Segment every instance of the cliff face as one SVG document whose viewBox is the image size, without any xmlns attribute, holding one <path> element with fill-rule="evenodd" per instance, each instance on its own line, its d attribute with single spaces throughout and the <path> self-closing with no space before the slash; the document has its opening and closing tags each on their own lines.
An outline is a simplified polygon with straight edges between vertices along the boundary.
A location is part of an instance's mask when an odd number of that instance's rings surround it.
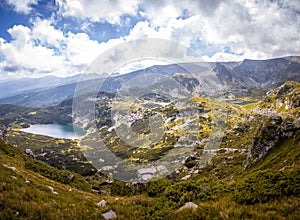
<svg viewBox="0 0 300 220">
<path fill-rule="evenodd" d="M 249 167 L 255 163 L 262 159 L 274 148 L 279 145 L 281 140 L 291 138 L 295 135 L 296 131 L 300 129 L 300 119 L 299 115 L 300 109 L 300 83 L 288 82 L 280 87 L 269 92 L 268 93 L 264 101 L 265 102 L 260 103 L 260 112 L 266 116 L 266 118 L 261 125 L 258 130 L 254 138 L 251 146 L 247 156 L 247 163 L 246 167 Z"/>
<path fill-rule="evenodd" d="M 1 124 L 0 125 L 0 139 L 3 139 L 6 143 L 7 141 L 7 136 L 6 138 L 7 129 L 5 125 Z"/>
<path fill-rule="evenodd" d="M 253 141 L 247 156 L 247 163 L 246 167 L 249 167 L 255 163 L 262 159 L 274 148 L 279 144 L 282 139 L 291 138 L 300 127 L 299 125 L 300 121 L 299 119 L 292 122 L 286 121 L 280 116 L 271 116 L 261 125 L 253 139 Z"/>
</svg>

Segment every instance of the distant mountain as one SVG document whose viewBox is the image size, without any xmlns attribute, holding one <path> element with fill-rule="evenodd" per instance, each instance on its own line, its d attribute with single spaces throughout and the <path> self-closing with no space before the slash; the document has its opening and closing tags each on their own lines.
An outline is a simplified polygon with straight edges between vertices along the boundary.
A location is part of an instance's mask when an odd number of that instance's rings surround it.
<svg viewBox="0 0 300 220">
<path fill-rule="evenodd" d="M 291 80 L 296 81 L 300 81 L 300 57 L 295 56 L 264 60 L 245 60 L 241 62 L 213 62 L 206 65 L 213 74 L 215 74 L 218 84 L 223 85 L 226 90 L 227 94 L 244 95 L 251 95 L 261 90 L 263 92 L 281 85 L 285 82 Z M 81 78 L 78 74 L 77 76 L 66 78 L 50 77 L 46 77 L 38 79 L 22 79 L 0 83 L 0 90 L 3 91 L 0 97 L 0 104 L 15 104 L 34 107 L 39 107 L 55 105 L 66 99 L 73 97 L 76 86 L 76 82 Z M 118 91 L 125 84 L 141 75 L 147 75 L 146 80 L 152 80 L 155 75 L 160 74 L 166 77 L 174 76 L 179 73 L 184 74 L 180 78 L 182 85 L 192 86 L 188 82 L 192 82 L 191 77 L 187 74 L 197 74 L 203 72 L 199 66 L 204 66 L 197 63 L 183 63 L 181 64 L 158 65 L 135 71 L 127 74 L 108 77 L 103 83 L 103 79 L 96 79 L 98 75 L 92 75 L 92 79 L 87 78 L 85 82 L 81 82 L 81 86 L 88 91 L 91 85 L 99 85 L 101 91 L 110 92 Z"/>
<path fill-rule="evenodd" d="M 47 76 L 40 78 L 23 78 L 19 79 L 11 80 L 0 81 L 0 86 L 1 90 L 0 97 L 1 99 L 21 94 L 23 93 L 36 92 L 50 88 L 77 82 L 79 80 L 80 76 L 81 75 L 76 75 L 74 76 L 62 78 L 62 77 L 51 76 Z"/>
<path fill-rule="evenodd" d="M 51 88 L 41 90 L 27 91 L 27 93 L 20 94 L 10 97 L 1 99 L 0 102 L 2 104 L 7 104 L 5 103 L 33 107 L 38 107 L 51 106 L 59 104 L 63 100 L 72 98 L 76 85 L 76 83 L 71 83 L 73 84 L 69 84 Z"/>
<path fill-rule="evenodd" d="M 24 91 L 20 94 L 0 99 L 0 104 L 13 104 L 31 107 L 42 107 L 53 106 L 58 104 L 64 100 L 69 99 L 73 97 L 76 86 L 76 84 L 80 77 L 78 74 L 73 80 L 63 85 L 50 87 Z M 88 87 L 96 83 L 98 84 L 100 80 L 90 79 L 92 80 L 87 80 L 81 85 Z M 0 89 L 2 89 L 1 86 L 0 84 Z"/>
<path fill-rule="evenodd" d="M 250 79 L 251 81 L 256 83 L 256 86 L 275 88 L 290 80 L 296 81 L 300 81 L 300 57 L 287 57 L 283 58 L 279 58 L 266 60 L 245 60 L 230 70 L 235 73 L 241 74 L 245 78 Z"/>
</svg>

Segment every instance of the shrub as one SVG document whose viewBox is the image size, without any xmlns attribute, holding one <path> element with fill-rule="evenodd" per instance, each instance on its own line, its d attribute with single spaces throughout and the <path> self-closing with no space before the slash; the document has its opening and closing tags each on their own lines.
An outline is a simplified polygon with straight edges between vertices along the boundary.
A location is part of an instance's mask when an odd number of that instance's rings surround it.
<svg viewBox="0 0 300 220">
<path fill-rule="evenodd" d="M 168 186 L 172 185 L 172 181 L 171 181 L 167 179 L 163 178 L 156 181 L 152 181 L 147 183 L 146 185 L 146 189 L 147 193 L 150 197 L 155 197 L 160 195 Z"/>
<path fill-rule="evenodd" d="M 92 189 L 91 188 L 87 182 L 80 175 L 63 170 L 59 170 L 46 164 L 43 162 L 36 160 L 29 160 L 25 162 L 25 168 L 31 170 L 40 174 L 50 179 L 64 184 L 68 184 L 75 187 L 84 190 L 89 191 Z"/>
<path fill-rule="evenodd" d="M 299 178 L 300 173 L 299 170 L 295 171 L 291 173 L 284 173 L 277 171 L 273 171 L 265 170 L 263 171 L 258 171 L 254 173 L 247 176 L 242 182 L 237 185 L 236 191 L 234 195 L 234 199 L 239 203 L 246 204 L 253 204 L 261 202 L 266 202 L 270 200 L 279 198 L 283 196 L 292 195 L 298 195 L 300 192 L 300 188 L 299 184 L 300 176 Z"/>
<path fill-rule="evenodd" d="M 196 180 L 190 180 L 177 183 L 166 188 L 166 189 L 163 193 L 163 195 L 166 199 L 175 203 L 178 205 L 183 205 L 185 202 L 194 200 L 205 201 L 214 200 L 219 198 L 229 191 L 229 186 L 221 181 L 208 178 L 203 178 Z"/>
<path fill-rule="evenodd" d="M 0 150 L 1 150 L 6 154 L 9 156 L 13 157 L 17 154 L 21 152 L 20 151 L 12 146 L 7 144 L 1 139 L 0 140 Z"/>
<path fill-rule="evenodd" d="M 133 186 L 131 186 L 125 183 L 126 182 L 118 181 L 114 181 L 111 185 L 110 191 L 111 189 L 111 195 L 114 196 L 131 196 L 137 194 L 137 189 Z"/>
</svg>

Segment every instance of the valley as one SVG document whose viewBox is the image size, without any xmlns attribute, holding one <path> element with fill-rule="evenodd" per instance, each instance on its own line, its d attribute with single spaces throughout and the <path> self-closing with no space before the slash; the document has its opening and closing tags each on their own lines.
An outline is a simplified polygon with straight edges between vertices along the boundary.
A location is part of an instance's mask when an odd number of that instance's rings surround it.
<svg viewBox="0 0 300 220">
<path fill-rule="evenodd" d="M 34 91 L 35 95 L 30 95 L 33 101 L 21 103 L 14 96 L 6 97 L 8 103 L 0 105 L 0 122 L 7 127 L 2 138 L 0 151 L 1 187 L 0 194 L 1 214 L 4 218 L 53 219 L 103 218 L 102 214 L 110 210 L 114 211 L 120 219 L 294 219 L 300 215 L 300 83 L 300 66 L 299 57 L 288 57 L 262 61 L 245 60 L 239 63 L 211 63 L 216 78 L 222 86 L 222 94 L 216 88 L 213 96 L 201 86 L 196 73 L 185 72 L 176 65 L 156 66 L 127 74 L 99 80 L 102 86 L 93 100 L 88 92 L 77 96 L 60 96 L 57 103 L 51 102 L 38 105 L 40 91 Z M 21 131 L 35 124 L 52 124 L 71 125 L 72 123 L 85 131 L 86 135 L 80 140 L 57 138 Z M 140 89 L 136 86 L 140 81 L 134 81 L 138 76 L 153 77 L 158 71 L 164 76 L 158 80 L 144 80 Z M 197 203 L 197 209 L 179 209 L 188 202 Z M 196 68 L 196 64 L 182 64 L 190 70 Z M 96 205 L 103 199 L 108 202 L 104 207 Z M 83 81 L 82 87 L 86 89 L 90 82 Z M 26 149 L 30 149 L 34 156 L 25 153 Z M 53 187 L 57 194 L 50 191 L 48 186 Z M 94 109 L 87 108 L 94 102 Z M 43 94 L 49 95 L 44 89 Z"/>
</svg>

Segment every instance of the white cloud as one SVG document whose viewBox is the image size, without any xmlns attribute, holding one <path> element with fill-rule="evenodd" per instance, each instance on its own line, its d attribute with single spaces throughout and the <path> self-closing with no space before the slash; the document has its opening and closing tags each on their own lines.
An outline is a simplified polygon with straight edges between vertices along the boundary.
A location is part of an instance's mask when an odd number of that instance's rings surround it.
<svg viewBox="0 0 300 220">
<path fill-rule="evenodd" d="M 62 31 L 60 30 L 55 29 L 55 27 L 51 25 L 50 21 L 48 20 L 37 20 L 34 22 L 34 26 L 32 30 L 32 36 L 34 39 L 38 39 L 42 44 L 49 44 L 54 46 L 59 47 L 60 43 L 60 42 L 64 40 L 64 36 Z"/>
<path fill-rule="evenodd" d="M 186 1 L 181 1 L 169 0 L 162 3 L 159 1 L 145 1 L 142 5 L 144 12 L 144 16 L 149 19 L 149 23 L 133 27 L 132 36 L 156 36 L 174 40 L 187 45 L 200 40 L 214 48 L 218 49 L 212 58 L 221 59 L 240 57 L 240 55 L 229 55 L 232 54 L 242 54 L 242 57 L 261 59 L 288 55 L 293 54 L 300 54 L 300 19 L 299 6 L 296 6 L 294 1 L 247 1 L 243 0 L 227 1 L 212 0 Z M 205 52 L 207 48 L 195 48 L 199 51 Z M 185 20 L 177 16 L 187 14 Z M 228 52 L 224 52 L 226 48 Z"/>
<path fill-rule="evenodd" d="M 15 11 L 20 12 L 26 14 L 30 13 L 31 9 L 31 5 L 37 4 L 38 0 L 8 0 L 8 2 L 9 4 L 14 6 Z"/>
<path fill-rule="evenodd" d="M 274 3 L 262 4 L 262 3 L 243 5 L 243 1 L 232 4 L 223 4 L 216 13 L 219 15 L 219 19 L 214 19 L 214 22 L 206 22 L 210 27 L 208 34 L 213 28 L 217 33 L 213 43 L 225 44 L 231 47 L 233 52 L 247 54 L 247 56 L 252 56 L 257 53 L 257 58 L 264 58 L 276 56 L 282 56 L 297 52 L 299 53 L 300 43 L 299 35 L 300 33 L 300 21 L 299 14 L 294 13 L 294 18 L 290 19 L 292 11 L 280 8 L 276 2 Z M 209 35 L 206 40 L 211 39 L 212 35 Z"/>
<path fill-rule="evenodd" d="M 201 22 L 198 16 L 194 16 L 186 19 L 179 19 L 173 18 L 169 20 L 165 26 L 158 27 L 153 24 L 146 21 L 141 21 L 136 24 L 132 29 L 129 35 L 125 37 L 127 40 L 131 40 L 143 38 L 157 38 L 175 41 L 185 46 L 189 47 L 192 41 L 198 38 L 199 34 L 197 33 L 201 33 Z"/>
<path fill-rule="evenodd" d="M 222 52 L 218 52 L 216 53 L 212 56 L 211 57 L 207 56 L 202 56 L 202 58 L 204 61 L 213 62 L 220 62 L 237 61 L 243 61 L 241 60 L 245 59 L 244 55 L 239 55 L 227 53 Z"/>
<path fill-rule="evenodd" d="M 137 13 L 138 5 L 138 0 L 125 1 L 117 0 L 112 1 L 108 0 L 100 0 L 102 1 L 94 0 L 88 0 L 90 1 L 82 0 L 57 0 L 58 4 L 60 5 L 60 9 L 61 13 L 65 16 L 72 16 L 76 17 L 87 18 L 93 21 L 101 21 L 105 20 L 113 24 L 120 24 L 120 16 L 125 14 L 134 15 Z"/>
<path fill-rule="evenodd" d="M 13 40 L 11 42 L 7 42 L 2 38 L 0 38 L 0 54 L 6 59 L 0 63 L 0 68 L 1 72 L 7 72 L 7 76 L 12 75 L 37 76 L 46 74 L 59 75 L 61 76 L 77 74 L 85 70 L 88 65 L 99 55 L 108 49 L 123 42 L 123 38 L 109 40 L 108 42 L 99 43 L 95 40 L 91 40 L 86 33 L 75 33 L 70 32 L 65 36 L 61 31 L 54 28 L 48 20 L 34 22 L 33 29 L 22 25 L 16 25 L 9 29 L 8 32 L 11 36 Z"/>
<path fill-rule="evenodd" d="M 27 27 L 21 25 L 17 25 L 8 30 L 8 31 L 13 39 L 10 43 L 5 42 L 5 40 L 1 38 L 1 42 L 0 46 L 1 52 L 5 57 L 6 61 L 9 66 L 14 66 L 18 69 L 29 69 L 34 71 L 36 70 L 40 72 L 46 72 L 58 70 L 63 66 L 63 60 L 64 58 L 60 56 L 56 56 L 54 50 L 40 45 L 35 45 L 32 36 L 31 30 Z"/>
<path fill-rule="evenodd" d="M 121 39 L 113 39 L 107 42 L 101 43 L 101 44 L 94 40 L 91 40 L 87 34 L 83 33 L 78 33 L 76 34 L 69 32 L 68 36 L 66 40 L 67 50 L 67 54 L 66 54 L 71 63 L 76 66 L 79 65 L 87 65 L 91 63 L 95 58 L 108 49 L 123 42 L 123 40 Z"/>
<path fill-rule="evenodd" d="M 151 22 L 151 24 L 157 27 L 166 26 L 171 19 L 175 19 L 181 15 L 181 9 L 177 8 L 176 6 L 177 5 L 172 3 L 172 1 L 159 1 L 156 0 L 152 1 L 143 1 L 142 5 L 141 6 L 144 10 L 141 14 L 145 17 L 149 19 Z"/>
<path fill-rule="evenodd" d="M 137 70 L 144 69 L 151 66 L 156 65 L 164 65 L 169 64 L 168 62 L 160 60 L 150 59 L 143 59 L 141 60 L 135 61 L 128 63 L 127 63 L 122 66 L 118 68 L 114 71 L 115 73 L 124 74 L 132 72 Z"/>
<path fill-rule="evenodd" d="M 144 38 L 159 38 L 175 41 L 187 47 L 191 46 L 207 60 L 212 61 L 219 61 L 240 60 L 245 58 L 256 59 L 261 59 L 289 55 L 300 55 L 300 6 L 293 1 L 255 1 L 237 0 L 233 1 L 211 0 L 171 0 L 161 1 L 157 0 L 147 1 L 95 0 L 55 0 L 60 7 L 58 14 L 53 15 L 50 21 L 35 19 L 31 28 L 20 25 L 17 25 L 7 31 L 14 40 L 7 42 L 0 37 L 0 49 L 5 58 L 5 62 L 1 62 L 0 68 L 25 72 L 25 69 L 56 74 L 74 74 L 83 70 L 88 65 L 100 54 L 110 48 L 126 41 Z M 99 42 L 90 38 L 87 30 L 94 21 L 108 22 L 117 25 L 113 27 L 118 28 L 122 25 L 133 26 L 128 35 L 104 42 Z M 67 32 L 64 26 L 58 27 L 55 18 L 61 19 L 61 16 L 74 16 L 81 24 L 80 30 L 87 33 L 77 33 Z M 30 13 L 30 4 L 36 4 L 38 0 L 8 0 L 10 4 L 14 5 L 17 12 Z M 134 18 L 121 19 L 123 15 L 128 15 L 144 17 L 145 21 L 140 21 L 133 25 Z M 138 68 L 135 63 L 123 71 Z M 154 45 L 152 50 L 161 50 Z"/>
</svg>

